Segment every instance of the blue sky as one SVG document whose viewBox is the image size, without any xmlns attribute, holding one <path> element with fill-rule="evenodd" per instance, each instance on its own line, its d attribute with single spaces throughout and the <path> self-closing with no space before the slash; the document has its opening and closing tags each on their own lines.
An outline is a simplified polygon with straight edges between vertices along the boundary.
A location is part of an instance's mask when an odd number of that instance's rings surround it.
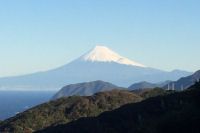
<svg viewBox="0 0 200 133">
<path fill-rule="evenodd" d="M 180 69 L 190 71 L 195 71 L 200 69 L 200 64 L 199 60 L 200 54 L 200 0 L 167 0 L 163 1 L 159 0 L 0 0 L 0 77 L 13 75 L 17 75 L 52 69 L 65 64 L 77 58 L 91 49 L 96 45 L 104 45 L 123 56 L 148 66 L 170 71 L 174 69 Z"/>
</svg>

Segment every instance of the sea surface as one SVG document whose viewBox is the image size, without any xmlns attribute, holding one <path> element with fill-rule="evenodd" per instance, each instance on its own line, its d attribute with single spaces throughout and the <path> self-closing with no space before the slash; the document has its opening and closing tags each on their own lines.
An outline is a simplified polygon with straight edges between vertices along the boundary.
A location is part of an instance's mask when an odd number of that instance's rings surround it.
<svg viewBox="0 0 200 133">
<path fill-rule="evenodd" d="M 20 112 L 22 112 L 30 108 L 42 103 L 49 101 L 51 98 L 56 92 L 57 91 L 0 91 L 0 120 L 4 120 L 15 115 Z"/>
</svg>

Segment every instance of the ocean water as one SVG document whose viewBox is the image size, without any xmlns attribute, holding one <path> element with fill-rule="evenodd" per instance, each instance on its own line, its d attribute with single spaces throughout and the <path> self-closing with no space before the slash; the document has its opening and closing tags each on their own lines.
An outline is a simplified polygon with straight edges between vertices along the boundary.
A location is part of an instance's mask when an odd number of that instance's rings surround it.
<svg viewBox="0 0 200 133">
<path fill-rule="evenodd" d="M 56 92 L 57 91 L 0 91 L 0 120 L 4 120 L 15 115 L 20 112 L 22 112 L 30 108 L 42 103 L 49 101 L 51 98 Z"/>
</svg>

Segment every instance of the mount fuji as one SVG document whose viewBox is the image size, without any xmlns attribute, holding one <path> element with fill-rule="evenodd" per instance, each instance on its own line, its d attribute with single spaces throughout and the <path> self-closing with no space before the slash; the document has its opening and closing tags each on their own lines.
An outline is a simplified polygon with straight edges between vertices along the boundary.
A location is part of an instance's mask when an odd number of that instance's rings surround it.
<svg viewBox="0 0 200 133">
<path fill-rule="evenodd" d="M 137 63 L 121 56 L 107 48 L 108 47 L 102 46 L 96 46 L 93 50 L 83 56 L 79 58 L 79 61 L 92 62 L 112 62 L 120 64 L 129 65 L 141 67 L 145 67 L 144 65 Z"/>
<path fill-rule="evenodd" d="M 59 89 L 64 86 L 70 84 L 100 80 L 110 82 L 117 85 L 126 87 L 134 83 L 142 81 L 155 82 L 159 82 L 167 80 L 176 80 L 180 78 L 180 77 L 184 77 L 189 75 L 192 73 L 184 71 L 176 70 L 169 72 L 149 67 L 139 63 L 130 60 L 112 51 L 108 48 L 104 46 L 96 46 L 95 48 L 79 58 L 65 65 L 55 69 L 43 72 L 34 73 L 21 76 L 10 77 L 0 78 L 0 89 L 55 89 Z"/>
</svg>

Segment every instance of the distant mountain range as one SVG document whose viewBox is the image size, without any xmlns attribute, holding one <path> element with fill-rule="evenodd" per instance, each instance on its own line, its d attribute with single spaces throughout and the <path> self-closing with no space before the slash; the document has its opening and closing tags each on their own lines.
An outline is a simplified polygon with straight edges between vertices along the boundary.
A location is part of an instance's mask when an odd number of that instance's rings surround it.
<svg viewBox="0 0 200 133">
<path fill-rule="evenodd" d="M 136 83 L 132 85 L 129 87 L 128 88 L 129 90 L 133 90 L 143 88 L 150 88 L 161 87 L 167 89 L 172 89 L 172 86 L 174 86 L 174 89 L 177 90 L 185 89 L 189 87 L 195 83 L 196 81 L 200 79 L 200 70 L 197 71 L 191 75 L 184 77 L 182 77 L 176 81 L 167 81 L 159 83 L 152 83 L 144 81 L 142 82 Z"/>
<path fill-rule="evenodd" d="M 149 83 L 147 82 L 142 82 L 137 84 L 139 85 L 135 84 L 128 88 L 125 88 L 119 87 L 115 85 L 108 82 L 100 81 L 101 80 L 97 81 L 87 82 L 81 83 L 68 85 L 62 88 L 52 97 L 52 99 L 56 99 L 61 97 L 65 97 L 74 95 L 78 95 L 87 96 L 95 94 L 95 93 L 105 91 L 117 89 L 129 90 L 133 90 L 134 94 L 136 91 L 136 94 L 140 95 L 141 94 L 137 92 L 142 92 L 142 93 L 151 91 L 153 88 L 158 87 L 159 87 L 158 85 Z M 164 84 L 168 83 L 169 81 L 168 82 L 164 82 L 159 84 L 161 87 Z M 134 89 L 131 87 L 135 86 Z"/>
<path fill-rule="evenodd" d="M 189 87 L 194 84 L 197 80 L 200 80 L 200 70 L 197 71 L 193 74 L 189 76 L 180 78 L 179 80 L 175 81 L 169 83 L 169 89 L 173 88 L 172 87 L 172 85 L 174 85 L 174 89 L 178 90 L 185 89 Z M 168 89 L 168 85 L 167 83 L 164 87 L 163 85 L 163 88 Z"/>
<path fill-rule="evenodd" d="M 163 88 L 168 89 L 168 86 L 170 87 L 169 89 L 172 89 L 172 84 L 174 84 L 174 89 L 178 90 L 183 89 L 185 89 L 194 84 L 197 79 L 200 79 L 200 70 L 191 75 L 186 77 L 183 77 L 176 81 L 168 81 L 157 83 L 152 83 L 144 81 L 142 82 L 136 83 L 127 88 L 122 88 L 108 82 L 100 81 L 101 80 L 91 82 L 87 82 L 75 84 L 71 84 L 64 87 L 56 93 L 53 97 L 53 99 L 59 98 L 64 96 L 81 95 L 85 95 L 85 96 L 89 95 L 106 90 L 121 89 L 134 90 L 138 91 L 138 89 L 141 91 L 149 91 L 151 87 L 152 88 L 160 87 Z"/>
<path fill-rule="evenodd" d="M 159 83 L 152 83 L 144 81 L 142 82 L 136 83 L 132 85 L 129 87 L 128 88 L 129 90 L 133 90 L 143 88 L 149 88 L 162 87 L 166 85 L 172 81 L 167 81 Z"/>
<path fill-rule="evenodd" d="M 145 81 L 137 83 L 134 84 L 127 88 L 122 88 L 108 82 L 100 81 L 101 80 L 97 81 L 89 82 L 74 84 L 68 85 L 64 87 L 54 95 L 53 99 L 59 98 L 63 96 L 69 96 L 78 94 L 79 95 L 92 95 L 92 94 L 106 90 L 120 89 L 135 90 L 142 89 L 142 91 L 149 91 L 149 88 L 154 88 L 159 87 L 163 88 L 168 89 L 168 87 L 172 87 L 172 84 L 174 84 L 174 89 L 178 90 L 183 89 L 185 89 L 194 84 L 197 79 L 200 79 L 200 70 L 191 75 L 186 77 L 183 77 L 176 81 L 168 81 L 157 83 L 150 83 Z M 169 88 L 169 89 L 173 89 L 171 88 Z"/>
<path fill-rule="evenodd" d="M 99 92 L 107 90 L 119 89 L 123 89 L 119 87 L 110 83 L 102 81 L 99 80 L 99 81 L 88 82 L 75 84 L 68 85 L 64 87 L 54 95 L 52 99 L 53 99 L 59 98 L 64 96 L 81 95 L 88 96 L 93 94 Z"/>
<path fill-rule="evenodd" d="M 76 83 L 100 80 L 106 81 L 117 85 L 127 87 L 131 84 L 138 82 L 144 81 L 151 82 L 155 82 L 153 83 L 169 80 L 173 81 L 191 74 L 191 72 L 176 70 L 169 72 L 157 69 L 151 68 L 139 63 L 135 62 L 123 57 L 107 48 L 103 46 L 98 46 L 79 58 L 65 65 L 55 69 L 43 72 L 41 72 L 20 76 L 0 78 L 0 89 L 41 89 L 58 89 L 68 84 L 72 84 Z"/>
</svg>

